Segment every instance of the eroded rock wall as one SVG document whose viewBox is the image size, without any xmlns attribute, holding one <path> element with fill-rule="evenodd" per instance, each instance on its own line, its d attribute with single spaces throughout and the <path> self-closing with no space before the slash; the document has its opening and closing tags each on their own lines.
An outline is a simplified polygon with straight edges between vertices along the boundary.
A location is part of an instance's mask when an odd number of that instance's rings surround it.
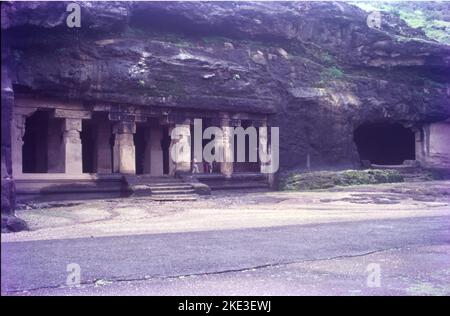
<svg viewBox="0 0 450 316">
<path fill-rule="evenodd" d="M 129 2 L 81 3 L 81 29 L 66 27 L 66 3 L 10 3 L 2 5 L 2 29 L 12 53 L 12 80 L 17 91 L 56 98 L 83 100 L 87 106 L 94 101 L 240 112 L 263 112 L 272 114 L 272 125 L 280 126 L 281 148 L 280 156 L 282 168 L 305 167 L 308 155 L 312 167 L 358 165 L 359 159 L 353 140 L 353 131 L 361 123 L 373 121 L 391 121 L 414 127 L 426 123 L 446 120 L 450 115 L 449 94 L 450 46 L 428 39 L 420 30 L 412 29 L 395 16 L 383 15 L 380 29 L 369 28 L 366 23 L 367 13 L 346 3 L 314 2 L 267 3 L 199 2 Z"/>
</svg>

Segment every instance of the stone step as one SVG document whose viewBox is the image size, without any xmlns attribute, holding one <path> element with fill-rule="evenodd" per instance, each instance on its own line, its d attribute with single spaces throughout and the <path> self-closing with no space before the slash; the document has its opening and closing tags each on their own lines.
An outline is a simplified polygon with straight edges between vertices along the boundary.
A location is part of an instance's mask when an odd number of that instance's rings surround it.
<svg viewBox="0 0 450 316">
<path fill-rule="evenodd" d="M 152 183 L 146 183 L 142 185 L 147 185 L 148 187 L 155 188 L 178 188 L 182 189 L 184 188 L 188 188 L 192 187 L 188 184 L 184 183 L 179 183 L 169 184 L 165 183 L 159 184 L 161 183 L 156 184 Z"/>
<path fill-rule="evenodd" d="M 126 179 L 135 196 L 145 196 L 150 198 L 155 201 L 193 201 L 197 200 L 197 195 L 193 187 L 189 184 L 178 178 L 171 177 L 135 176 L 128 176 Z"/>
<path fill-rule="evenodd" d="M 157 190 L 151 189 L 151 194 L 154 195 L 175 195 L 190 194 L 194 194 L 195 192 L 192 188 L 191 189 L 185 190 Z"/>
<path fill-rule="evenodd" d="M 131 185 L 156 185 L 154 186 L 161 185 L 181 185 L 185 184 L 184 182 L 177 180 L 179 181 L 168 181 L 164 182 L 158 181 L 159 182 L 153 181 L 129 181 L 127 182 Z"/>
<path fill-rule="evenodd" d="M 192 189 L 192 186 L 188 185 L 184 185 L 184 186 L 147 186 L 149 188 L 153 191 L 177 191 L 177 190 L 181 191 L 190 190 Z"/>
<path fill-rule="evenodd" d="M 185 194 L 183 195 L 151 195 L 151 197 L 150 198 L 155 201 L 196 201 L 197 199 L 197 195 L 193 194 Z"/>
<path fill-rule="evenodd" d="M 168 176 L 166 177 L 143 176 L 137 176 L 131 175 L 133 176 L 126 176 L 126 180 L 130 183 L 177 183 L 182 182 L 179 178 L 171 177 Z"/>
<path fill-rule="evenodd" d="M 183 181 L 179 179 L 173 178 L 171 179 L 144 179 L 140 180 L 141 182 L 150 183 L 182 183 Z"/>
</svg>

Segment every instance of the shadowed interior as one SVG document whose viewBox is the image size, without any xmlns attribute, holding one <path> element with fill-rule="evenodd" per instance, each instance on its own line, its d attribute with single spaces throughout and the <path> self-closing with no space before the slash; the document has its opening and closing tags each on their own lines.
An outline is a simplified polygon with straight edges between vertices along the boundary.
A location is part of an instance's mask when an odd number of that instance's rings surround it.
<svg viewBox="0 0 450 316">
<path fill-rule="evenodd" d="M 404 127 L 400 124 L 382 123 L 371 123 L 369 124 L 361 124 L 354 132 L 354 138 L 358 151 L 361 160 L 368 160 L 372 163 L 376 164 L 391 165 L 402 164 L 404 160 L 415 160 L 415 137 L 413 132 L 409 129 Z"/>
</svg>

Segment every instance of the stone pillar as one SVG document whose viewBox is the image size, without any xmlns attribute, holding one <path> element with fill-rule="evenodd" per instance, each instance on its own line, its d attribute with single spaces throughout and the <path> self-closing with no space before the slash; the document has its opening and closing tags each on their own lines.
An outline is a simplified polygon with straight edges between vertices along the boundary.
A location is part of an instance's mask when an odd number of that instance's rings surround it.
<svg viewBox="0 0 450 316">
<path fill-rule="evenodd" d="M 14 177 L 23 173 L 22 152 L 24 142 L 23 137 L 25 133 L 25 126 L 26 116 L 17 114 L 13 116 L 11 136 L 12 136 L 12 143 L 11 145 L 12 149 L 11 153 L 12 159 L 12 173 Z"/>
<path fill-rule="evenodd" d="M 112 157 L 110 141 L 111 133 L 111 127 L 109 122 L 103 121 L 99 121 L 97 127 L 95 153 L 95 169 L 97 173 L 112 173 L 112 162 L 111 157 Z"/>
<path fill-rule="evenodd" d="M 234 148 L 234 141 L 232 135 L 232 127 L 230 127 L 230 121 L 228 117 L 223 117 L 221 120 L 221 127 L 223 135 L 222 143 L 223 149 L 223 162 L 220 163 L 220 169 L 221 173 L 230 178 L 233 173 Z"/>
<path fill-rule="evenodd" d="M 136 131 L 136 124 L 133 122 L 117 122 L 113 128 L 113 132 L 115 135 L 115 139 L 113 153 L 113 171 L 117 173 L 132 174 L 136 174 L 135 155 L 135 148 L 134 144 L 133 135 Z"/>
<path fill-rule="evenodd" d="M 431 123 L 424 129 L 425 133 L 425 151 L 424 156 L 422 159 L 425 163 L 425 165 L 429 167 L 446 168 L 450 168 L 450 123 L 450 119 L 439 122 Z"/>
<path fill-rule="evenodd" d="M 15 149 L 13 144 L 14 140 L 12 134 L 15 128 L 14 105 L 15 101 L 7 63 L 8 59 L 6 56 L 11 56 L 9 48 L 2 43 L 1 48 L 2 63 L 1 72 L 1 142 L 1 220 L 2 231 L 7 221 L 7 217 L 3 215 L 13 215 L 15 207 L 15 184 L 13 178 L 17 170 L 14 170 L 13 162 L 14 158 L 13 154 Z M 20 141 L 22 141 L 23 134 L 20 134 Z M 20 125 L 23 127 L 24 123 Z"/>
<path fill-rule="evenodd" d="M 176 124 L 174 128 L 170 128 L 169 130 L 171 138 L 171 142 L 169 147 L 170 165 L 169 169 L 171 175 L 178 171 L 185 172 L 191 172 L 191 145 L 190 124 Z"/>
<path fill-rule="evenodd" d="M 176 165 L 172 158 L 171 152 L 175 142 L 173 141 L 172 136 L 172 132 L 175 126 L 170 126 L 168 129 L 168 134 L 170 138 L 170 142 L 168 150 L 169 160 L 169 175 L 175 175 Z"/>
<path fill-rule="evenodd" d="M 424 162 L 425 156 L 425 138 L 426 128 L 424 127 L 420 127 L 414 130 L 413 130 L 415 134 L 415 156 L 416 160 L 420 162 Z"/>
<path fill-rule="evenodd" d="M 144 173 L 148 173 L 152 175 L 158 176 L 163 175 L 163 151 L 161 146 L 161 142 L 163 137 L 163 134 L 161 128 L 150 128 L 147 134 L 147 140 L 145 156 L 146 157 L 144 167 Z"/>
<path fill-rule="evenodd" d="M 269 162 L 265 162 L 261 161 L 260 155 L 260 151 L 269 155 L 270 153 L 269 146 L 270 148 L 270 140 L 269 129 L 267 125 L 266 121 L 262 121 L 261 128 L 257 127 L 259 128 L 258 139 L 258 159 L 260 166 L 260 172 L 265 172 L 265 168 L 266 170 L 270 164 L 270 160 Z"/>
<path fill-rule="evenodd" d="M 80 133 L 82 129 L 82 120 L 77 118 L 66 118 L 63 124 L 63 134 L 62 149 L 64 160 L 64 169 L 66 174 L 82 174 L 82 146 L 81 142 Z"/>
</svg>

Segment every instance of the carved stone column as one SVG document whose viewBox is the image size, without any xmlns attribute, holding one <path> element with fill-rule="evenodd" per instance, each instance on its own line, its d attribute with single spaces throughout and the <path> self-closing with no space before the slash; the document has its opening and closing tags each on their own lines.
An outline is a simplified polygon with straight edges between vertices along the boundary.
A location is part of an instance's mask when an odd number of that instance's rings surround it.
<svg viewBox="0 0 450 316">
<path fill-rule="evenodd" d="M 259 130 L 259 150 L 260 168 L 260 172 L 266 175 L 268 180 L 269 188 L 274 189 L 276 188 L 276 173 L 278 169 L 278 165 L 279 161 L 278 156 L 279 151 L 278 148 L 278 142 L 279 136 L 277 130 L 273 136 L 270 128 L 267 124 L 268 121 L 264 120 L 260 129 Z M 272 142 L 275 138 L 275 144 Z"/>
<path fill-rule="evenodd" d="M 77 118 L 66 118 L 64 122 L 63 131 L 63 137 L 62 148 L 64 160 L 65 172 L 67 174 L 82 174 L 82 146 L 81 142 L 80 133 L 82 129 L 82 120 Z"/>
<path fill-rule="evenodd" d="M 135 148 L 134 144 L 133 135 L 136 131 L 136 124 L 133 122 L 117 122 L 113 128 L 113 133 L 115 134 L 115 138 L 113 154 L 113 170 L 117 173 L 132 174 L 136 174 L 135 153 Z"/>
<path fill-rule="evenodd" d="M 223 159 L 224 161 L 220 163 L 220 169 L 221 173 L 230 178 L 233 173 L 234 148 L 234 144 L 232 132 L 232 128 L 230 125 L 230 119 L 226 116 L 221 119 L 221 127 L 223 135 L 222 143 L 223 149 Z"/>
<path fill-rule="evenodd" d="M 14 95 L 12 87 L 12 83 L 10 79 L 8 66 L 6 62 L 9 58 L 5 57 L 11 55 L 8 47 L 2 43 L 1 48 L 2 55 L 1 80 L 1 165 L 1 206 L 2 230 L 5 216 L 3 215 L 14 215 L 15 203 L 15 184 L 13 178 L 15 171 L 13 165 L 14 158 L 13 155 L 14 150 L 13 137 L 12 133 L 15 128 L 14 125 Z"/>
<path fill-rule="evenodd" d="M 270 160 L 268 161 L 262 161 L 261 158 L 261 154 L 265 155 L 268 159 L 270 156 L 270 139 L 269 130 L 266 122 L 264 121 L 261 125 L 259 129 L 258 137 L 259 147 L 259 155 L 260 171 L 264 174 L 270 165 Z"/>
<path fill-rule="evenodd" d="M 185 172 L 191 172 L 191 145 L 190 124 L 176 124 L 174 128 L 169 129 L 171 137 L 171 143 L 169 147 L 169 151 L 170 159 L 171 163 L 170 174 L 173 174 L 178 171 Z"/>
<path fill-rule="evenodd" d="M 12 149 L 11 153 L 12 159 L 12 172 L 13 176 L 21 175 L 23 172 L 22 153 L 24 141 L 23 142 L 23 137 L 25 133 L 25 125 L 26 117 L 25 115 L 15 114 L 13 117 L 11 136 L 12 140 L 12 145 L 11 143 Z"/>
</svg>

